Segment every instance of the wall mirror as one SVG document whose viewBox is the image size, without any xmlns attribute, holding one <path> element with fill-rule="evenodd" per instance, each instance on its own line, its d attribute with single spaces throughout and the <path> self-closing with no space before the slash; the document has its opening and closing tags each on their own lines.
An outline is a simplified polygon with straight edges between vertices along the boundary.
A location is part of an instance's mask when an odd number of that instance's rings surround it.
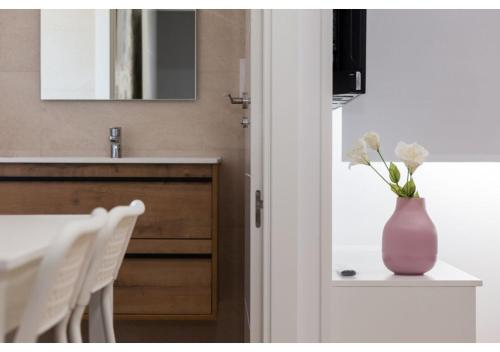
<svg viewBox="0 0 500 352">
<path fill-rule="evenodd" d="M 117 10 L 41 10 L 41 100 L 196 100 L 196 10 L 135 10 L 119 9 Z"/>
</svg>

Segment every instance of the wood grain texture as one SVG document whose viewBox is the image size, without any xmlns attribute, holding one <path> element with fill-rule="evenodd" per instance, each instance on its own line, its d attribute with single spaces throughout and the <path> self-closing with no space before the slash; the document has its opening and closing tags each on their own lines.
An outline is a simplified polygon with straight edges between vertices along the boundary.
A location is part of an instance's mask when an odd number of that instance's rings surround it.
<svg viewBox="0 0 500 352">
<path fill-rule="evenodd" d="M 0 194 L 3 200 L 0 206 L 0 213 L 7 214 L 34 214 L 87 213 L 99 205 L 110 210 L 113 206 L 129 204 L 133 199 L 140 199 L 146 204 L 146 213 L 138 219 L 133 238 L 189 238 L 202 239 L 211 237 L 212 227 L 211 211 L 212 203 L 210 183 L 159 183 L 135 182 L 2 182 L 0 177 Z"/>
<path fill-rule="evenodd" d="M 161 253 L 180 254 L 212 254 L 212 241 L 208 239 L 199 240 L 195 239 L 144 239 L 132 238 L 129 244 L 127 252 L 130 253 L 136 253 L 140 254 L 145 253 L 156 253 L 163 254 Z"/>
<path fill-rule="evenodd" d="M 154 315 L 169 314 L 212 314 L 211 299 L 212 272 L 210 259 L 149 259 L 136 258 L 132 259 L 126 258 L 124 261 L 115 285 L 114 309 L 116 314 L 150 314 Z"/>
<path fill-rule="evenodd" d="M 0 169 L 0 176 L 9 176 L 13 177 L 18 176 L 43 177 L 201 177 L 211 177 L 211 165 L 199 164 L 201 165 L 185 164 L 72 164 L 64 164 L 60 163 L 54 164 L 48 164 L 44 163 L 36 164 L 1 164 Z"/>
<path fill-rule="evenodd" d="M 32 165 L 17 165 L 12 170 L 8 164 L 0 164 L 0 191 L 3 201 L 0 205 L 0 213 L 7 214 L 68 213 L 87 213 L 99 205 L 109 209 L 119 204 L 128 204 L 134 199 L 142 199 L 146 205 L 146 212 L 138 219 L 129 248 L 117 281 L 115 293 L 115 311 L 117 319 L 196 319 L 215 319 L 217 310 L 217 271 L 218 175 L 218 165 L 209 165 L 210 173 L 203 176 L 210 181 L 198 182 L 198 176 L 186 177 L 184 171 L 182 183 L 177 180 L 179 173 L 170 173 L 176 182 L 169 182 L 170 176 L 163 181 L 143 182 L 142 178 L 149 178 L 151 174 L 165 176 L 155 169 L 176 171 L 176 165 L 166 168 L 162 165 L 135 165 L 133 175 L 127 165 L 92 165 L 72 170 L 68 165 L 60 164 L 44 165 L 44 171 L 36 174 L 47 179 L 43 181 L 30 180 L 33 175 Z M 112 181 L 101 181 L 109 175 L 120 175 Z M 22 177 L 17 181 L 11 181 L 11 175 Z M 183 164 L 180 170 L 191 169 Z"/>
</svg>

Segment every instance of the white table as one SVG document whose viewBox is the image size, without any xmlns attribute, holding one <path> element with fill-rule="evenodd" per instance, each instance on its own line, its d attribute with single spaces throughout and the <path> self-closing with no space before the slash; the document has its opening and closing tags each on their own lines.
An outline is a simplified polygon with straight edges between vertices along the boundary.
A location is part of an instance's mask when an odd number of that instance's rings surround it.
<svg viewBox="0 0 500 352">
<path fill-rule="evenodd" d="M 52 240 L 68 222 L 88 217 L 90 215 L 0 215 L 0 341 L 4 340 L 6 334 L 18 325 L 35 279 L 38 267 L 45 252 Z M 95 324 L 100 324 L 94 316 L 90 321 Z"/>
<path fill-rule="evenodd" d="M 481 280 L 442 261 L 438 261 L 433 269 L 422 276 L 406 276 L 394 275 L 382 264 L 380 247 L 340 247 L 333 251 L 333 275 L 329 291 L 329 305 L 325 312 L 330 318 L 325 338 L 332 342 L 474 342 L 476 338 L 476 287 L 483 285 Z M 335 271 L 341 267 L 351 267 L 357 271 L 356 277 L 342 277 Z"/>
</svg>

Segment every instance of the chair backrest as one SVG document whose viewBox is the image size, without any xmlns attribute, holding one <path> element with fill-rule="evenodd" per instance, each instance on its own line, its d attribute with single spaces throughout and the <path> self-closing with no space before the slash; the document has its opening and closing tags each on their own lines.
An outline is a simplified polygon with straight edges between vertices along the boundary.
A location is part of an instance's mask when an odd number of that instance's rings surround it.
<svg viewBox="0 0 500 352">
<path fill-rule="evenodd" d="M 89 267 L 91 255 L 94 249 L 98 232 L 105 227 L 107 219 L 107 213 L 105 209 L 99 208 L 94 210 L 88 219 L 76 220 L 67 224 L 60 233 L 53 240 L 41 262 L 33 289 L 16 334 L 15 341 L 22 342 L 34 342 L 38 336 L 66 318 L 70 312 L 72 303 L 76 298 L 84 276 Z"/>
<path fill-rule="evenodd" d="M 111 283 L 116 279 L 132 234 L 138 216 L 144 213 L 145 209 L 144 203 L 139 200 L 134 200 L 130 205 L 114 207 L 108 214 L 108 220 L 103 231 L 100 233 L 87 275 L 86 275 L 78 301 L 78 305 L 88 305 L 91 294 L 101 289 Z"/>
</svg>

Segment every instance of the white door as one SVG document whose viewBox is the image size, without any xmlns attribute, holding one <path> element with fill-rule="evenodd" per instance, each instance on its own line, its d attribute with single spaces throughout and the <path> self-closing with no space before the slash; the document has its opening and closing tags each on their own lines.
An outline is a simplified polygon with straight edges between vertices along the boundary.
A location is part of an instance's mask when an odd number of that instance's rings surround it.
<svg viewBox="0 0 500 352">
<path fill-rule="evenodd" d="M 262 281 L 263 273 L 263 231 L 264 221 L 260 201 L 263 197 L 262 148 L 262 38 L 261 32 L 262 28 L 262 10 L 247 10 L 246 19 L 246 43 L 245 58 L 240 66 L 242 81 L 240 85 L 240 97 L 248 96 L 251 102 L 246 109 L 242 109 L 242 126 L 245 130 L 244 136 L 245 140 L 245 315 L 245 340 L 252 342 L 263 342 L 263 285 Z"/>
</svg>

